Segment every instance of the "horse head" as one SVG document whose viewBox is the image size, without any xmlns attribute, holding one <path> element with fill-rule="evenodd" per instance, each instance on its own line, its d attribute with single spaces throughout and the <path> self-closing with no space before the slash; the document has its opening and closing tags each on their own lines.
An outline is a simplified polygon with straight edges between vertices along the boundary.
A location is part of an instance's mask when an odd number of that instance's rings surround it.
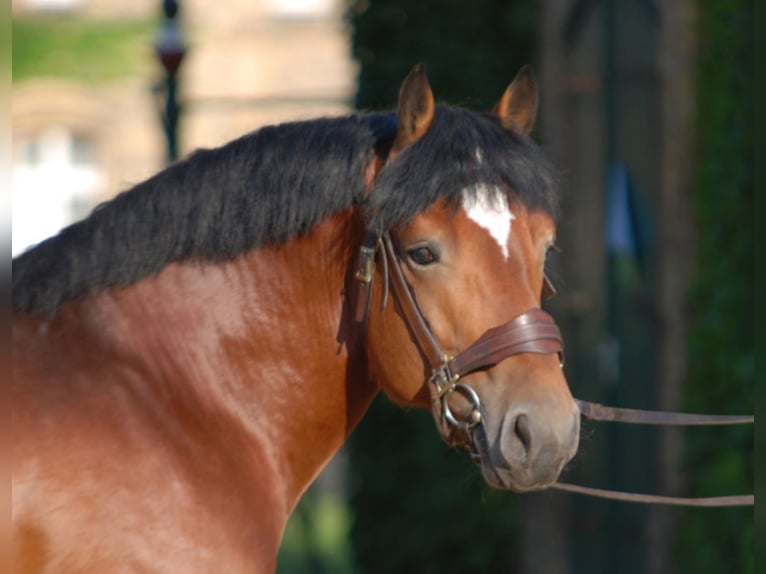
<svg viewBox="0 0 766 574">
<path fill-rule="evenodd" d="M 381 168 L 370 191 L 367 218 L 371 235 L 378 244 L 378 269 L 384 278 L 372 289 L 371 301 L 385 301 L 390 282 L 396 305 L 372 304 L 367 321 L 368 358 L 373 379 L 398 404 L 431 408 L 442 436 L 448 443 L 468 449 L 490 485 L 518 491 L 541 489 L 551 485 L 578 448 L 579 414 L 563 374 L 561 339 L 554 321 L 539 308 L 548 281 L 543 270 L 547 252 L 554 245 L 556 230 L 552 170 L 527 135 L 533 126 L 537 108 L 537 84 L 527 67 L 520 72 L 489 115 L 436 105 L 423 67 L 416 67 L 402 84 L 399 100 L 397 130 L 385 167 Z"/>
</svg>

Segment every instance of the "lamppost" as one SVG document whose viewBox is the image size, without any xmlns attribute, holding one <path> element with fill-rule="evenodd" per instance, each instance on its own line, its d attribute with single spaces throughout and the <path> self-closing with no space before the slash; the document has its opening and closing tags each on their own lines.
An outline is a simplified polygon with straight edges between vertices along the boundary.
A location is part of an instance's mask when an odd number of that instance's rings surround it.
<svg viewBox="0 0 766 574">
<path fill-rule="evenodd" d="M 163 0 L 162 4 L 165 18 L 160 32 L 155 41 L 154 48 L 157 55 L 166 72 L 165 85 L 165 101 L 164 110 L 160 111 L 161 120 L 167 141 L 167 162 L 171 163 L 178 159 L 177 138 L 177 130 L 180 108 L 177 99 L 177 81 L 176 74 L 186 52 L 186 47 L 183 40 L 177 17 L 179 8 L 178 0 Z"/>
</svg>

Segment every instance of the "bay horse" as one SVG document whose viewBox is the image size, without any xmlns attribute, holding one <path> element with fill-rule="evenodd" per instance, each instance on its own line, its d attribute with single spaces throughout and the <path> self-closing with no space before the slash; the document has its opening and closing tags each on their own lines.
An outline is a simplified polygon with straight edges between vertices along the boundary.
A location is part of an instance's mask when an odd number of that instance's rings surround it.
<svg viewBox="0 0 766 574">
<path fill-rule="evenodd" d="M 554 169 L 528 135 L 537 114 L 538 88 L 531 70 L 523 67 L 490 114 L 435 103 L 423 66 L 416 66 L 401 85 L 397 111 L 267 126 L 217 149 L 199 151 L 95 209 L 93 213 L 13 260 L 12 475 L 14 572 L 272 572 L 285 523 L 304 491 L 347 438 L 379 390 L 401 405 L 432 409 L 441 438 L 468 451 L 491 486 L 521 492 L 549 487 L 578 449 L 579 415 L 561 368 L 562 340 L 553 319 L 539 308 L 546 283 L 544 260 L 554 241 L 558 194 Z"/>
</svg>

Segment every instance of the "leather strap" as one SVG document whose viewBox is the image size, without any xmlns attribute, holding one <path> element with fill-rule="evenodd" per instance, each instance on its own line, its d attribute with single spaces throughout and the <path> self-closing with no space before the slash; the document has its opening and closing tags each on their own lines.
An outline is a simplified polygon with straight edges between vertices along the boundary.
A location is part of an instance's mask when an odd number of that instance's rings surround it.
<svg viewBox="0 0 766 574">
<path fill-rule="evenodd" d="M 383 247 L 389 262 L 390 277 L 394 296 L 405 319 L 405 322 L 410 329 L 421 351 L 428 360 L 432 369 L 438 368 L 446 359 L 446 355 L 427 322 L 407 282 L 400 262 L 395 252 L 391 238 L 388 234 L 384 234 L 382 238 Z"/>
<path fill-rule="evenodd" d="M 366 240 L 359 250 L 354 273 L 354 280 L 352 284 L 352 294 L 351 301 L 354 312 L 354 317 L 356 322 L 362 323 L 366 321 L 368 315 L 375 272 L 375 257 L 378 238 L 374 234 L 368 233 Z"/>
<path fill-rule="evenodd" d="M 708 426 L 721 425 L 754 424 L 754 416 L 730 415 L 716 415 L 670 412 L 663 412 L 611 407 L 578 399 L 574 399 L 582 415 L 590 420 L 635 424 L 682 426 Z M 754 506 L 754 495 L 743 495 L 708 497 L 677 497 L 615 491 L 558 482 L 551 486 L 555 489 L 600 498 L 637 503 L 705 507 Z"/>
<path fill-rule="evenodd" d="M 696 498 L 690 497 L 676 497 L 616 491 L 580 486 L 567 483 L 558 482 L 551 485 L 553 489 L 595 497 L 628 502 L 681 506 L 712 507 L 754 506 L 754 495 L 740 495 Z"/>
<path fill-rule="evenodd" d="M 652 411 L 611 407 L 578 399 L 574 399 L 582 415 L 591 420 L 637 424 L 679 426 L 702 426 L 748 424 L 754 424 L 754 417 L 743 415 L 715 415 Z"/>
<path fill-rule="evenodd" d="M 550 315 L 541 309 L 534 308 L 529 311 L 500 326 L 488 330 L 476 342 L 449 361 L 450 370 L 455 374 L 463 375 L 479 369 L 492 366 L 512 355 L 523 353 L 552 354 L 557 353 L 563 365 L 563 340 L 559 329 Z"/>
</svg>

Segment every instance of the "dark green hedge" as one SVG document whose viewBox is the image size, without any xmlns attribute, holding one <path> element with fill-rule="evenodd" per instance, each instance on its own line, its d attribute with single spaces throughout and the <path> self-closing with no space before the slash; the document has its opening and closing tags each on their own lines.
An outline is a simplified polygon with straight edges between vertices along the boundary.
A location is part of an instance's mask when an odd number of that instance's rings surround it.
<svg viewBox="0 0 766 574">
<path fill-rule="evenodd" d="M 354 56 L 360 64 L 359 87 L 356 100 L 358 109 L 388 109 L 395 106 L 399 85 L 411 68 L 418 62 L 426 64 L 430 81 L 438 100 L 477 109 L 491 109 L 521 66 L 532 62 L 532 54 L 537 31 L 537 3 L 532 0 L 368 0 L 357 2 L 352 12 Z"/>
<path fill-rule="evenodd" d="M 753 340 L 753 84 L 754 78 L 752 4 L 749 0 L 702 0 L 698 3 L 700 48 L 697 81 L 698 174 L 693 192 L 696 210 L 698 241 L 698 273 L 693 283 L 690 297 L 692 316 L 689 346 L 688 408 L 694 411 L 745 413 L 753 411 L 754 369 Z M 696 573 L 753 572 L 753 513 L 750 509 L 688 511 L 685 516 L 679 544 L 679 571 Z M 685 468 L 693 495 L 705 495 L 753 492 L 753 430 L 750 426 L 689 433 L 689 455 Z"/>
</svg>

